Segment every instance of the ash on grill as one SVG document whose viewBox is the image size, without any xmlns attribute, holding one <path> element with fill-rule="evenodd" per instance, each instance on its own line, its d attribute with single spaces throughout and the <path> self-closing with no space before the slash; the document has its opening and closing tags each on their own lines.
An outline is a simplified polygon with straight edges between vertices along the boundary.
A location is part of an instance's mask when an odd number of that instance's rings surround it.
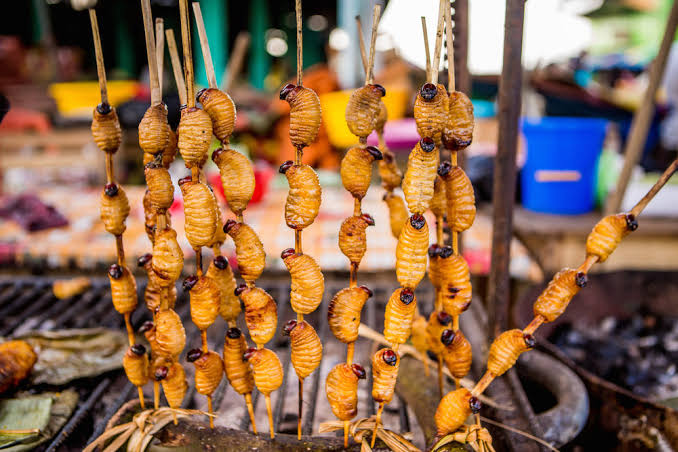
<svg viewBox="0 0 678 452">
<path fill-rule="evenodd" d="M 644 309 L 629 318 L 619 319 L 612 317 L 605 317 L 597 325 L 587 328 L 570 324 L 563 324 L 556 329 L 549 339 L 555 344 L 580 366 L 599 376 L 631 391 L 638 395 L 657 401 L 678 397 L 678 377 L 676 366 L 678 359 L 678 317 L 661 316 Z"/>
</svg>

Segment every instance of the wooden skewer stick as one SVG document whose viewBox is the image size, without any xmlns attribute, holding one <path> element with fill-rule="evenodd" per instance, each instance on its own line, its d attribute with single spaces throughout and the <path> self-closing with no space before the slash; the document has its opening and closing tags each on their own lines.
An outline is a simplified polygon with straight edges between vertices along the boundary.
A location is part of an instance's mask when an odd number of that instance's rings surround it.
<svg viewBox="0 0 678 452">
<path fill-rule="evenodd" d="M 235 80 L 240 73 L 241 72 L 245 56 L 247 52 L 250 42 L 250 34 L 241 30 L 237 35 L 232 53 L 230 58 L 223 78 L 222 85 L 223 90 L 226 92 L 230 90 Z"/>
<path fill-rule="evenodd" d="M 107 86 L 107 82 L 102 49 L 100 36 L 96 12 L 93 8 L 89 9 L 89 13 L 91 25 L 94 44 L 97 69 L 101 98 L 101 104 L 108 104 Z"/>
<path fill-rule="evenodd" d="M 358 37 L 359 41 L 359 45 L 361 56 L 363 66 L 366 74 L 368 70 L 368 59 L 366 51 L 362 28 L 361 20 L 358 14 L 355 18 L 357 26 Z"/>
<path fill-rule="evenodd" d="M 150 0 L 141 0 L 141 4 L 143 17 L 146 44 L 147 58 L 149 70 L 149 74 L 151 94 L 151 106 L 161 102 L 162 98 L 159 86 L 158 70 L 156 52 L 155 45 L 156 47 L 150 2 Z"/>
<path fill-rule="evenodd" d="M 185 106 L 187 102 L 186 95 L 186 88 L 180 59 L 178 53 L 174 32 L 172 29 L 167 29 L 165 33 L 166 37 L 167 45 L 169 52 L 177 90 L 179 95 L 181 104 Z"/>
<path fill-rule="evenodd" d="M 160 383 L 156 380 L 155 379 L 153 383 L 154 399 L 154 409 L 158 411 L 159 405 L 159 389 Z"/>
<path fill-rule="evenodd" d="M 631 214 L 637 217 L 645 208 L 678 169 L 678 160 L 676 158 L 662 174 L 659 179 L 643 198 L 631 209 L 630 214 Z"/>
<path fill-rule="evenodd" d="M 210 429 L 214 429 L 214 419 L 212 415 L 213 414 L 212 399 L 211 395 L 207 395 L 207 402 L 208 408 Z"/>
<path fill-rule="evenodd" d="M 377 436 L 377 431 L 380 425 L 381 421 L 381 419 L 384 407 L 384 402 L 380 402 L 376 415 L 375 420 L 375 424 L 371 441 L 371 448 L 374 448 Z"/>
<path fill-rule="evenodd" d="M 254 413 L 254 411 L 251 394 L 252 393 L 248 393 L 244 395 L 248 412 L 252 426 L 252 430 L 255 435 L 258 434 L 256 424 Z"/>
<path fill-rule="evenodd" d="M 373 84 L 373 73 L 375 57 L 375 48 L 376 44 L 377 32 L 380 16 L 381 11 L 381 7 L 379 4 L 375 4 L 373 11 L 373 19 L 371 33 L 371 39 L 369 52 L 369 56 L 368 69 L 366 72 L 366 80 L 365 84 Z"/>
<path fill-rule="evenodd" d="M 432 74 L 431 80 L 433 84 L 437 84 L 438 80 L 438 75 L 442 45 L 443 27 L 445 12 L 445 2 L 450 0 L 440 0 L 439 6 L 438 21 L 436 35 L 435 45 L 432 68 L 431 69 Z"/>
<path fill-rule="evenodd" d="M 144 410 L 145 410 L 145 402 L 144 397 L 143 390 L 141 386 L 138 386 L 137 389 L 138 389 L 138 393 L 140 404 L 141 409 Z"/>
<path fill-rule="evenodd" d="M 439 394 L 441 400 L 445 394 L 444 391 L 443 365 L 442 356 L 442 354 L 441 356 L 439 353 L 437 366 L 438 370 L 438 380 Z"/>
<path fill-rule="evenodd" d="M 162 18 L 156 18 L 155 23 L 156 52 L 156 54 L 158 65 L 159 89 L 162 97 L 163 88 L 164 68 L 164 47 L 165 41 L 164 26 L 164 22 Z"/>
<path fill-rule="evenodd" d="M 269 428 L 270 438 L 273 439 L 275 438 L 274 425 L 272 412 L 270 394 L 266 394 L 265 396 L 265 400 L 267 412 L 267 414 L 269 422 Z"/>
<path fill-rule="evenodd" d="M 428 36 L 426 21 L 426 18 L 423 16 L 421 16 L 422 29 L 423 33 L 425 50 L 426 66 L 426 80 L 429 81 L 431 80 L 431 61 Z"/>
<path fill-rule="evenodd" d="M 180 0 L 180 13 L 184 63 L 184 68 L 186 84 L 186 92 L 187 108 L 195 108 L 194 87 L 194 82 L 193 63 L 191 49 L 190 27 L 188 5 L 188 0 Z"/>
<path fill-rule="evenodd" d="M 296 26 L 297 50 L 297 85 L 302 87 L 303 67 L 303 42 L 302 23 L 302 19 L 301 0 L 295 0 Z"/>
<path fill-rule="evenodd" d="M 346 448 L 348 447 L 349 427 L 349 422 L 350 421 L 346 420 L 343 425 L 344 433 L 344 448 Z"/>
<path fill-rule="evenodd" d="M 196 0 L 192 4 L 196 24 L 198 31 L 201 48 L 209 85 L 210 88 L 218 88 L 216 78 L 215 70 L 210 50 L 206 31 L 200 5 Z"/>
<path fill-rule="evenodd" d="M 454 54 L 453 39 L 451 12 L 451 5 L 450 1 L 445 1 L 445 20 L 447 52 L 448 68 L 448 92 L 452 94 L 455 90 L 455 86 L 456 82 L 455 77 Z M 455 157 L 456 153 L 454 153 Z"/>
<path fill-rule="evenodd" d="M 303 379 L 299 377 L 298 396 L 298 424 L 297 428 L 298 432 L 298 440 L 301 440 L 302 434 L 302 425 L 303 403 Z"/>
</svg>

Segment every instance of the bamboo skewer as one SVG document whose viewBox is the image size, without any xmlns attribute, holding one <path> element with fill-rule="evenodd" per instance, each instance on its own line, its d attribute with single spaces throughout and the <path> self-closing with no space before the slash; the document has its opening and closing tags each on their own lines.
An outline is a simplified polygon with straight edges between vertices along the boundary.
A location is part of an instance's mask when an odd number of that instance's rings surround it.
<svg viewBox="0 0 678 452">
<path fill-rule="evenodd" d="M 678 169 L 678 158 L 670 164 L 650 190 L 634 206 L 628 213 L 637 218 L 645 208 Z M 487 371 L 476 385 L 471 392 L 473 396 L 480 396 L 496 377 L 491 372 Z M 526 328 L 522 330 L 524 334 L 533 334 L 547 320 L 537 314 Z M 589 255 L 586 259 L 577 269 L 578 272 L 588 273 L 594 264 L 599 260 L 598 256 Z"/>
<path fill-rule="evenodd" d="M 297 85 L 302 87 L 303 65 L 303 43 L 301 1 L 302 0 L 295 0 L 296 27 L 297 49 Z"/>
<path fill-rule="evenodd" d="M 422 29 L 423 33 L 425 50 L 426 70 L 426 80 L 429 81 L 431 80 L 431 61 L 428 36 L 426 21 L 426 18 L 423 16 L 421 16 Z"/>
<path fill-rule="evenodd" d="M 185 105 L 187 104 L 186 93 L 186 87 L 183 74 L 181 62 L 178 53 L 174 32 L 172 29 L 167 29 L 165 33 L 166 35 L 167 46 L 170 54 L 170 58 L 171 62 L 176 85 L 181 104 Z"/>
<path fill-rule="evenodd" d="M 304 379 L 300 378 L 298 380 L 298 419 L 297 426 L 298 436 L 298 440 L 301 440 L 302 434 L 302 425 L 303 403 L 303 385 Z"/>
<path fill-rule="evenodd" d="M 455 77 L 454 54 L 453 36 L 451 14 L 451 5 L 450 1 L 446 1 L 445 12 L 446 43 L 447 50 L 448 72 L 448 91 L 450 94 L 454 92 L 456 82 Z"/>
<path fill-rule="evenodd" d="M 101 104 L 108 104 L 107 81 L 103 58 L 103 54 L 96 12 L 92 7 L 89 12 L 94 44 L 98 78 L 100 90 L 101 100 Z"/>
<path fill-rule="evenodd" d="M 192 4 L 202 52 L 209 85 L 210 88 L 218 88 L 216 78 L 215 70 L 208 42 L 208 39 L 201 10 L 200 5 L 196 0 Z"/>
<path fill-rule="evenodd" d="M 431 80 L 434 85 L 436 85 L 438 81 L 438 75 L 442 45 L 443 26 L 445 13 L 445 2 L 450 0 L 440 0 L 439 6 L 438 21 L 436 35 L 434 54 L 433 59 L 433 63 L 431 69 Z"/>
<path fill-rule="evenodd" d="M 369 52 L 369 56 L 368 69 L 366 72 L 366 79 L 365 84 L 372 84 L 374 79 L 373 73 L 375 58 L 375 50 L 378 26 L 380 17 L 381 7 L 379 4 L 375 4 L 373 11 L 373 18 L 371 34 L 371 39 Z"/>
<path fill-rule="evenodd" d="M 155 47 L 156 45 L 150 4 L 150 0 L 141 0 L 141 4 L 143 17 L 145 35 L 147 59 L 148 61 L 151 97 L 151 105 L 159 104 L 162 100 L 159 84 L 157 60 Z"/>
<path fill-rule="evenodd" d="M 222 87 L 225 92 L 228 92 L 231 88 L 235 80 L 240 73 L 241 72 L 245 56 L 247 52 L 250 42 L 250 36 L 247 32 L 241 31 L 237 35 L 231 56 L 227 65 L 225 73 L 222 82 Z"/>
<path fill-rule="evenodd" d="M 265 400 L 269 424 L 269 428 L 270 438 L 273 439 L 275 438 L 274 425 L 272 411 L 270 393 L 265 395 Z"/>
<path fill-rule="evenodd" d="M 164 36 L 164 22 L 162 18 L 156 18 L 155 23 L 156 52 L 156 54 L 158 65 L 158 72 L 159 88 L 160 94 L 162 97 L 163 89 L 164 67 L 164 45 L 165 41 Z"/>
<path fill-rule="evenodd" d="M 180 0 L 180 14 L 181 26 L 184 63 L 184 69 L 186 85 L 186 92 L 187 108 L 195 108 L 193 62 L 191 50 L 190 25 L 188 6 L 188 0 Z"/>
<path fill-rule="evenodd" d="M 367 74 L 368 69 L 369 65 L 363 34 L 362 29 L 362 25 L 361 20 L 359 14 L 355 18 L 357 26 L 358 37 L 359 41 L 359 47 L 363 66 L 366 73 Z"/>
<path fill-rule="evenodd" d="M 251 393 L 248 393 L 244 395 L 248 412 L 252 426 L 253 433 L 256 435 L 258 434 L 256 424 L 254 413 L 253 403 L 252 400 Z"/>
</svg>

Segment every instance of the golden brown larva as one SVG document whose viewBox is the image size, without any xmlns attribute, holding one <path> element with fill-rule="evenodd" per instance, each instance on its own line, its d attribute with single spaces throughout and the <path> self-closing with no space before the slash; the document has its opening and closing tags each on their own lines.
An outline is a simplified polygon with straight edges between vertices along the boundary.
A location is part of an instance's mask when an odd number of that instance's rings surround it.
<svg viewBox="0 0 678 452">
<path fill-rule="evenodd" d="M 289 134 L 293 147 L 300 148 L 306 147 L 316 141 L 321 123 L 321 107 L 319 99 L 316 93 L 312 89 L 287 83 L 280 92 L 280 99 L 288 102 L 290 106 L 290 125 Z"/>
</svg>

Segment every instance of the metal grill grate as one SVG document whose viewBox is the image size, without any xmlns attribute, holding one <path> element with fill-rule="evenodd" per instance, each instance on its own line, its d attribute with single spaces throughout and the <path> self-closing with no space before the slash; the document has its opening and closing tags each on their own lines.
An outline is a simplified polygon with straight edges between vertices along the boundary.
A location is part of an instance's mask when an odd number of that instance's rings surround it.
<svg viewBox="0 0 678 452">
<path fill-rule="evenodd" d="M 57 300 L 51 292 L 52 278 L 0 278 L 0 336 L 11 336 L 31 330 L 50 330 L 68 328 L 107 327 L 124 331 L 123 318 L 113 310 L 107 278 L 94 279 L 92 287 L 84 293 L 69 299 Z M 108 421 L 121 405 L 135 396 L 136 392 L 120 369 L 95 379 L 83 379 L 70 385 L 80 393 L 80 401 L 73 416 L 52 441 L 40 449 L 44 451 L 61 451 L 80 450 L 89 442 L 103 432 Z M 324 392 L 324 379 L 335 364 L 345 359 L 345 345 L 337 341 L 330 333 L 326 320 L 328 303 L 332 296 L 346 285 L 348 278 L 326 278 L 326 288 L 323 302 L 316 312 L 305 317 L 317 330 L 324 347 L 323 359 L 319 368 L 304 381 L 304 418 L 302 429 L 305 436 L 317 432 L 319 423 L 334 419 Z M 277 353 L 283 364 L 285 378 L 280 389 L 272 394 L 275 432 L 296 433 L 298 380 L 290 361 L 289 340 L 281 334 L 285 320 L 296 317 L 289 304 L 289 283 L 285 280 L 260 280 L 259 285 L 270 293 L 278 304 L 278 332 L 268 346 Z M 213 405 L 219 416 L 215 424 L 246 430 L 250 428 L 250 422 L 242 397 L 230 388 L 225 377 L 213 396 Z M 381 331 L 385 304 L 396 285 L 395 280 L 376 279 L 366 284 L 374 291 L 374 297 L 368 301 L 363 312 L 363 321 L 376 330 Z M 386 426 L 402 432 L 413 431 L 415 444 L 423 448 L 424 440 L 416 421 L 404 403 L 395 397 L 385 410 L 383 419 Z M 370 342 L 360 339 L 356 345 L 355 362 L 361 363 L 368 371 L 368 382 L 359 386 L 359 418 L 374 414 L 375 406 L 371 398 L 371 383 L 370 358 L 375 348 Z M 200 345 L 200 333 L 190 319 L 188 297 L 179 289 L 176 308 L 184 323 L 187 335 L 186 350 Z M 206 399 L 195 391 L 192 366 L 182 357 L 189 384 L 183 407 L 206 409 Z M 221 353 L 227 326 L 220 318 L 208 331 L 208 342 L 211 349 Z M 268 426 L 263 400 L 255 389 L 253 397 L 257 424 L 261 431 L 267 431 Z M 151 316 L 141 305 L 131 317 L 135 330 Z M 416 294 L 420 300 L 430 300 L 431 286 L 423 284 Z M 139 299 L 142 301 L 146 280 L 138 280 Z M 146 396 L 152 399 L 152 386 L 146 385 Z M 246 330 L 242 316 L 238 327 Z"/>
</svg>

